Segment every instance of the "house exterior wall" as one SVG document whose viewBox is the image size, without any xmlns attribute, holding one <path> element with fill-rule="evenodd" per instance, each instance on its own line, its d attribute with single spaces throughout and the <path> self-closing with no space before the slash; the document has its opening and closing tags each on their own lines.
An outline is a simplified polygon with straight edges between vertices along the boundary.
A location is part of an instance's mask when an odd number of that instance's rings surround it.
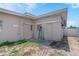
<svg viewBox="0 0 79 59">
<path fill-rule="evenodd" d="M 24 38 L 23 35 L 23 25 L 26 24 L 32 24 L 32 21 L 29 19 L 16 16 L 4 13 L 0 13 L 0 19 L 2 22 L 2 27 L 0 29 L 0 42 L 8 41 L 12 41 L 19 40 Z M 27 31 L 27 28 L 26 29 Z M 27 33 L 26 32 L 26 34 L 27 34 Z"/>
<path fill-rule="evenodd" d="M 33 31 L 31 30 L 31 26 L 33 22 L 33 21 L 27 18 L 25 18 L 19 17 L 19 21 L 20 25 L 19 23 L 20 27 L 19 26 L 20 30 L 19 29 L 21 39 L 28 39 L 32 38 L 33 34 Z M 24 36 L 29 36 L 31 38 L 26 37 Z"/>
<path fill-rule="evenodd" d="M 36 22 L 37 26 L 36 24 L 35 35 L 34 33 L 35 39 L 38 39 L 38 34 L 37 25 L 41 24 L 43 28 L 44 32 L 44 38 L 47 40 L 60 41 L 63 37 L 63 29 L 61 25 L 61 21 L 62 23 L 61 18 L 62 17 L 55 15 L 57 16 L 51 16 L 43 18 L 38 19 Z"/>
<path fill-rule="evenodd" d="M 37 25 L 40 25 L 41 24 L 43 28 L 44 34 L 44 38 L 47 40 L 60 41 L 63 37 L 64 33 L 63 35 L 63 29 L 62 24 L 63 22 L 61 18 L 61 14 L 52 15 L 45 17 L 39 18 L 35 20 L 33 20 L 29 18 L 22 17 L 9 14 L 5 13 L 1 13 L 0 11 L 0 20 L 4 21 L 3 22 L 2 25 L 3 25 L 1 29 L 0 27 L 0 42 L 7 41 L 8 40 L 9 41 L 13 41 L 23 39 L 28 39 L 33 38 L 34 39 L 38 39 L 38 32 Z M 31 28 L 31 24 L 32 26 L 32 31 Z"/>
</svg>

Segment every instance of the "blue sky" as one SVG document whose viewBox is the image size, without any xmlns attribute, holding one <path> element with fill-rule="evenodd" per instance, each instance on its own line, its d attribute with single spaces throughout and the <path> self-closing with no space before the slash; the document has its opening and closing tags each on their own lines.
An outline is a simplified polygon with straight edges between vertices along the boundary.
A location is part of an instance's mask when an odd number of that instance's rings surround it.
<svg viewBox="0 0 79 59">
<path fill-rule="evenodd" d="M 20 13 L 27 13 L 27 12 L 37 16 L 43 14 L 53 11 L 65 8 L 68 8 L 68 12 L 67 25 L 68 27 L 72 25 L 73 26 L 79 27 L 79 4 L 75 3 L 77 4 L 73 3 L 69 4 L 70 3 L 0 3 L 0 8 L 4 8 L 10 10 Z"/>
</svg>

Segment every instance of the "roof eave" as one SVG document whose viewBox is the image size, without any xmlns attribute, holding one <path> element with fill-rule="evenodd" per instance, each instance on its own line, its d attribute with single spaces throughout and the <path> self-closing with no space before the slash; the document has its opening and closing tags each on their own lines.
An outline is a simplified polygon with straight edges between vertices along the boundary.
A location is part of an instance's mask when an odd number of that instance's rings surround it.
<svg viewBox="0 0 79 59">
<path fill-rule="evenodd" d="M 27 18 L 34 19 L 34 16 L 33 16 L 29 14 L 22 14 L 18 13 L 8 10 L 0 8 L 0 12 L 9 14 L 17 16 L 19 16 Z"/>
<path fill-rule="evenodd" d="M 63 12 L 67 12 L 67 8 L 63 8 L 65 9 L 58 10 L 51 12 L 45 14 L 35 17 L 35 19 L 46 17 L 53 15 L 59 14 Z"/>
<path fill-rule="evenodd" d="M 58 10 L 48 13 L 38 16 L 36 16 L 29 14 L 22 14 L 18 13 L 8 10 L 0 8 L 0 12 L 1 12 L 14 15 L 23 17 L 28 18 L 35 20 L 39 19 L 40 18 L 47 17 L 53 15 L 60 14 L 58 13 L 62 14 L 60 13 L 65 12 L 67 13 L 67 8 L 66 8 L 59 10 Z M 66 13 L 66 17 L 67 19 L 67 15 Z"/>
</svg>

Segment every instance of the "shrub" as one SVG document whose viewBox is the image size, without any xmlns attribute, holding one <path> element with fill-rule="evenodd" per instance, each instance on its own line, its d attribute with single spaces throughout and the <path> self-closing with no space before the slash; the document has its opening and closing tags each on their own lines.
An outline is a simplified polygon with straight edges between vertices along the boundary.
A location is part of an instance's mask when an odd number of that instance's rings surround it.
<svg viewBox="0 0 79 59">
<path fill-rule="evenodd" d="M 14 42 L 11 42 L 7 41 L 2 43 L 1 42 L 0 47 L 3 46 L 10 46 L 14 45 Z"/>
<path fill-rule="evenodd" d="M 17 41 L 10 42 L 8 41 L 4 42 L 0 44 L 0 48 L 2 46 L 11 46 L 24 43 L 28 41 L 24 40 L 19 40 Z"/>
</svg>

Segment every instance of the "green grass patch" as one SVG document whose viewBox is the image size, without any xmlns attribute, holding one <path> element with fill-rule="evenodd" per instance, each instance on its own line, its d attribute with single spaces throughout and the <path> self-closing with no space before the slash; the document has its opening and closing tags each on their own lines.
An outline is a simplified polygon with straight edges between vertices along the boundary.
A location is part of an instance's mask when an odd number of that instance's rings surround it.
<svg viewBox="0 0 79 59">
<path fill-rule="evenodd" d="M 5 53 L 3 55 L 13 56 L 24 55 L 31 55 L 31 53 L 42 47 L 42 45 L 31 41 L 32 40 L 20 40 L 12 42 L 7 41 L 0 44 L 0 49 L 1 53 Z M 24 51 L 27 50 L 28 50 L 29 48 L 29 51 Z"/>
<path fill-rule="evenodd" d="M 31 47 L 35 47 L 33 48 L 38 47 L 40 47 L 42 45 L 32 42 L 33 41 L 22 39 L 24 40 L 20 40 L 11 42 L 7 41 L 0 44 L 0 47 L 5 46 L 9 46 L 9 47 L 18 45 L 19 46 L 26 47 L 30 46 Z"/>
</svg>

